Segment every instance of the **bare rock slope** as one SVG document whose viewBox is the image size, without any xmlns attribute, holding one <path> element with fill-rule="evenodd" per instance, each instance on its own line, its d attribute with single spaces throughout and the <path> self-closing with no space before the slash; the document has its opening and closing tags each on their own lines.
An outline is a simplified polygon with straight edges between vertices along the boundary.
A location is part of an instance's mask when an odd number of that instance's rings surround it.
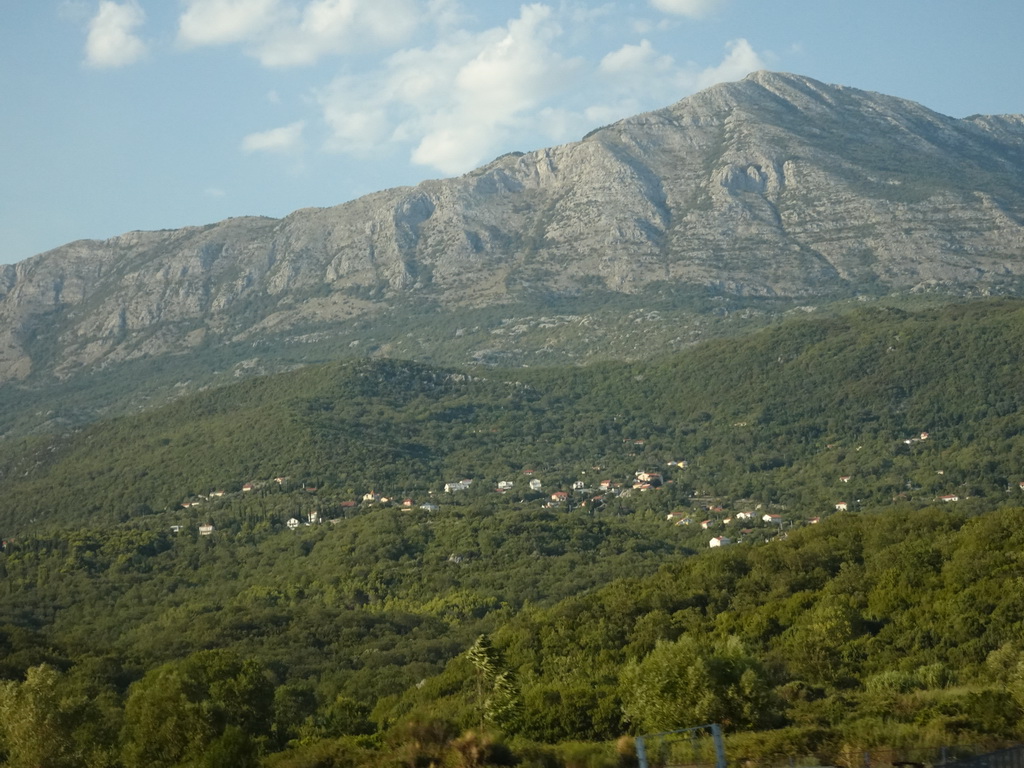
<svg viewBox="0 0 1024 768">
<path fill-rule="evenodd" d="M 502 158 L 461 177 L 379 192 L 333 208 L 300 210 L 282 219 L 240 218 L 180 230 L 130 233 L 104 241 L 79 241 L 0 269 L 0 381 L 69 375 L 131 359 L 179 353 L 210 345 L 323 333 L 397 309 L 429 302 L 439 317 L 483 306 L 516 306 L 522 296 L 541 287 L 549 295 L 579 295 L 589 290 L 638 297 L 655 285 L 684 285 L 734 296 L 806 300 L 929 289 L 984 293 L 1019 293 L 1024 265 L 1024 116 L 945 117 L 912 102 L 786 74 L 759 72 L 735 83 L 715 86 L 673 105 L 596 130 L 577 143 Z"/>
</svg>

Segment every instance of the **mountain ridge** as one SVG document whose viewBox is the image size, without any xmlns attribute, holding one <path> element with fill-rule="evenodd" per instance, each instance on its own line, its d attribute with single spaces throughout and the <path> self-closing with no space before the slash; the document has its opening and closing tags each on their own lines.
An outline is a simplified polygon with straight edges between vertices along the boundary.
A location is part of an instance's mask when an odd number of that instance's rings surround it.
<svg viewBox="0 0 1024 768">
<path fill-rule="evenodd" d="M 759 72 L 735 83 L 719 84 L 671 105 L 599 128 L 580 141 L 525 153 L 511 152 L 463 176 L 383 190 L 330 208 L 301 209 L 281 219 L 241 217 L 184 229 L 127 233 L 102 241 L 80 240 L 0 269 L 0 382 L 64 380 L 129 361 L 192 353 L 213 346 L 238 348 L 226 366 L 240 363 L 243 348 L 317 344 L 325 337 L 340 338 L 357 325 L 383 326 L 389 317 L 396 329 L 373 343 L 378 354 L 397 346 L 414 357 L 418 341 L 405 341 L 409 328 L 436 335 L 439 349 L 447 343 L 437 323 L 457 324 L 464 313 L 501 307 L 508 310 L 480 330 L 463 362 L 487 360 L 492 350 L 522 364 L 532 361 L 525 346 L 501 341 L 500 326 L 556 299 L 597 307 L 616 295 L 640 313 L 651 290 L 680 290 L 737 301 L 776 300 L 783 306 L 921 291 L 966 295 L 1018 294 L 1024 284 L 1024 116 L 946 117 L 910 101 L 787 74 Z M 566 361 L 594 358 L 607 335 L 621 332 L 622 314 L 600 320 L 582 314 L 597 335 L 575 349 L 553 332 L 536 336 L 531 349 L 552 349 Z"/>
</svg>

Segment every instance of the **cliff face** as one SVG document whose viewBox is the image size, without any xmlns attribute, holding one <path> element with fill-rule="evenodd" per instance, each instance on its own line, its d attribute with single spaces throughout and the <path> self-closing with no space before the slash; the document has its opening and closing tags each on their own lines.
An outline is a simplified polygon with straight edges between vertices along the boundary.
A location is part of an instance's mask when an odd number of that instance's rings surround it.
<svg viewBox="0 0 1024 768">
<path fill-rule="evenodd" d="M 240 218 L 181 230 L 130 233 L 105 241 L 78 241 L 0 270 L 0 381 L 55 374 L 59 377 L 139 357 L 179 353 L 210 343 L 255 342 L 264 337 L 324 331 L 426 301 L 448 315 L 476 307 L 516 304 L 529 291 L 568 295 L 594 290 L 636 297 L 654 284 L 706 287 L 722 294 L 806 300 L 929 289 L 976 293 L 1017 293 L 1024 281 L 1024 116 L 944 117 L 910 101 L 763 71 L 736 83 L 716 86 L 671 106 L 596 130 L 580 142 L 524 154 L 512 153 L 462 177 L 380 192 L 328 209 L 302 209 L 282 219 Z"/>
</svg>

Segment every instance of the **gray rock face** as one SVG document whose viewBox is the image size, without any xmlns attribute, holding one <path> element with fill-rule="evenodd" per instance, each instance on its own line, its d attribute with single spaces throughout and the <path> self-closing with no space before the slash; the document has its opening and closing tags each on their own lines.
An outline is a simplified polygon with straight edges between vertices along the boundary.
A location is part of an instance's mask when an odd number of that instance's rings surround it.
<svg viewBox="0 0 1024 768">
<path fill-rule="evenodd" d="M 79 241 L 0 269 L 0 381 L 53 373 L 58 377 L 139 357 L 187 352 L 200 344 L 255 340 L 269 334 L 323 331 L 400 305 L 431 301 L 444 313 L 500 304 L 513 306 L 525 292 L 539 288 L 557 296 L 596 288 L 632 296 L 657 283 L 701 286 L 736 295 L 822 299 L 831 297 L 943 288 L 981 293 L 1016 292 L 1024 272 L 1024 116 L 984 116 L 955 120 L 902 99 L 762 71 L 736 83 L 715 86 L 671 106 L 598 129 L 578 143 L 503 157 L 462 177 L 383 191 L 332 208 L 300 210 L 283 219 L 241 218 L 181 230 L 130 233 L 104 241 Z"/>
</svg>

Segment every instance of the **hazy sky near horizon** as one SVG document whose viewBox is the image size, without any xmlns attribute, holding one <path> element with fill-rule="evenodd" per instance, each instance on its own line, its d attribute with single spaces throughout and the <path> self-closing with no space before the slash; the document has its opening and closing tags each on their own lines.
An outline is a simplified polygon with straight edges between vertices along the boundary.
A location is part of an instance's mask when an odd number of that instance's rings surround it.
<svg viewBox="0 0 1024 768">
<path fill-rule="evenodd" d="M 857 0 L 644 0 L 511 2 L 506 0 L 5 0 L 0 20 L 0 264 L 15 262 L 79 238 L 106 238 L 128 231 L 200 225 L 239 215 L 283 216 L 297 208 L 334 205 L 379 189 L 462 173 L 503 154 L 576 140 L 596 126 L 671 103 L 715 83 L 737 79 L 757 69 L 779 70 L 910 99 L 950 116 L 1024 112 L 1023 4 L 1017 0 Z"/>
</svg>

